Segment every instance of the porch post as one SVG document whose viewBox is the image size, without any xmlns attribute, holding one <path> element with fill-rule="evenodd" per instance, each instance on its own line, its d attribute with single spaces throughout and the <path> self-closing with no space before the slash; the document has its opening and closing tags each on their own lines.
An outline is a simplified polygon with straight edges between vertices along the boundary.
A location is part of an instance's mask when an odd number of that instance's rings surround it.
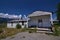
<svg viewBox="0 0 60 40">
<path fill-rule="evenodd" d="M 28 19 L 26 24 L 27 26 L 28 29 Z"/>
<path fill-rule="evenodd" d="M 51 12 L 50 18 L 51 16 L 51 21 L 50 19 L 52 26 L 53 24 L 52 14 Z"/>
</svg>

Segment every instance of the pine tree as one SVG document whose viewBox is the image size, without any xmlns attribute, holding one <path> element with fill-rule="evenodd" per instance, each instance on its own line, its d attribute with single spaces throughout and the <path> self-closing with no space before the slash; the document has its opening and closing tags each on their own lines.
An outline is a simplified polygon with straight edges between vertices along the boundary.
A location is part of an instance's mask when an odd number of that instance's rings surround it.
<svg viewBox="0 0 60 40">
<path fill-rule="evenodd" d="M 60 3 L 58 3 L 57 8 L 57 12 L 56 10 L 57 16 L 57 21 L 58 19 L 60 24 Z"/>
</svg>

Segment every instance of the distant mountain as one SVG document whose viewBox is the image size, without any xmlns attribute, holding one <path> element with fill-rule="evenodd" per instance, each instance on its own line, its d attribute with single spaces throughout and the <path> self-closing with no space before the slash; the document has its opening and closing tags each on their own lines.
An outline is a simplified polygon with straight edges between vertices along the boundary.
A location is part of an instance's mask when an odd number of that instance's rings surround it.
<svg viewBox="0 0 60 40">
<path fill-rule="evenodd" d="M 11 20 L 16 20 L 20 19 L 27 20 L 29 18 L 25 15 L 22 16 L 21 14 L 19 15 L 10 15 L 7 13 L 8 14 L 0 13 L 0 23 L 7 22 Z"/>
<path fill-rule="evenodd" d="M 12 20 L 14 19 L 4 18 L 0 18 L 0 23 L 7 22 L 11 20 Z"/>
</svg>

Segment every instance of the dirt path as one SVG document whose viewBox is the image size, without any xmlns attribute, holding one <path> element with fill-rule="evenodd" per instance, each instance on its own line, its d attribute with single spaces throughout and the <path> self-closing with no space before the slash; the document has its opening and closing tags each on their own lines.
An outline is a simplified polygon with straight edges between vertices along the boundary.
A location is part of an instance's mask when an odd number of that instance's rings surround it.
<svg viewBox="0 0 60 40">
<path fill-rule="evenodd" d="M 4 40 L 60 40 L 60 37 L 49 35 L 37 33 L 33 33 L 24 32 L 20 33 L 19 33 L 11 37 L 7 37 L 6 39 L 1 39 Z"/>
</svg>

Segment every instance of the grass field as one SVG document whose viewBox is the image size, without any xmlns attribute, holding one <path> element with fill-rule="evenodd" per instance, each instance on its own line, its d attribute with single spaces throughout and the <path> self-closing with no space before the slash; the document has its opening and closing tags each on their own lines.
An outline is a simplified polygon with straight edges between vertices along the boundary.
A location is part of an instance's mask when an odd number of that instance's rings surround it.
<svg viewBox="0 0 60 40">
<path fill-rule="evenodd" d="M 11 36 L 19 32 L 21 32 L 21 29 L 9 28 L 3 28 L 2 27 L 3 31 L 4 32 L 0 33 L 0 38 L 5 38 L 9 36 Z M 0 27 L 0 29 L 1 29 L 1 28 Z"/>
<path fill-rule="evenodd" d="M 8 37 L 16 34 L 20 32 L 23 32 L 28 31 L 29 33 L 36 32 L 36 29 L 28 29 L 24 28 L 22 29 L 10 28 L 0 28 L 0 29 L 4 31 L 1 33 L 0 34 L 0 39 Z"/>
</svg>

